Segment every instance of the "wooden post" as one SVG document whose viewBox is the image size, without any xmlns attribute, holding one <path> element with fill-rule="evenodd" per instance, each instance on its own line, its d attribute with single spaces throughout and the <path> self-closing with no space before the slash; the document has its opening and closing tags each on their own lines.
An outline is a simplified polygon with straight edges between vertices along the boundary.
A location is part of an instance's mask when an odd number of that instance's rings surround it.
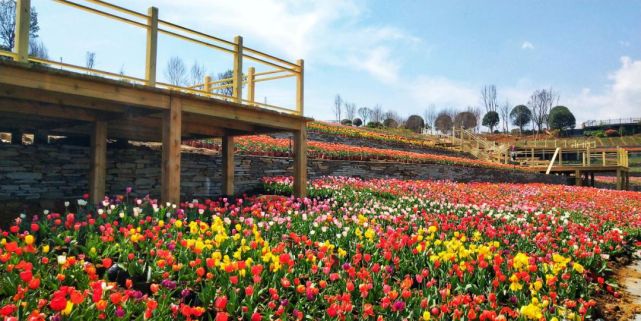
<svg viewBox="0 0 641 321">
<path fill-rule="evenodd" d="M 222 172 L 223 178 L 222 193 L 225 195 L 234 195 L 235 191 L 234 186 L 235 163 L 234 158 L 234 149 L 235 151 L 234 136 L 224 136 L 222 140 L 222 151 L 221 155 L 222 159 Z"/>
<path fill-rule="evenodd" d="M 616 178 L 617 176 L 616 185 L 616 189 L 618 190 L 622 190 L 623 186 L 623 180 L 622 171 L 619 169 L 617 169 L 616 172 Z"/>
<path fill-rule="evenodd" d="M 559 146 L 559 156 L 558 154 L 559 162 L 559 166 L 562 166 L 562 151 Z"/>
<path fill-rule="evenodd" d="M 146 55 L 146 65 L 145 74 L 146 84 L 150 86 L 155 86 L 156 82 L 157 51 L 158 25 L 158 9 L 155 7 L 148 8 L 147 25 Z"/>
<path fill-rule="evenodd" d="M 589 146 L 587 148 L 587 165 L 590 166 L 591 166 L 591 150 Z"/>
<path fill-rule="evenodd" d="M 89 185 L 89 192 L 92 204 L 95 205 L 99 203 L 104 199 L 105 193 L 106 175 L 107 125 L 107 121 L 96 121 L 94 124 L 93 131 L 91 137 L 91 151 Z"/>
<path fill-rule="evenodd" d="M 233 94 L 234 102 L 241 104 L 242 102 L 243 73 L 242 59 L 243 57 L 243 39 L 241 36 L 237 36 L 234 38 L 235 48 L 233 58 L 233 75 L 232 79 L 233 83 Z"/>
<path fill-rule="evenodd" d="M 170 99 L 170 109 L 164 112 L 162 123 L 163 127 L 162 134 L 162 173 L 161 200 L 164 202 L 169 202 L 174 204 L 179 203 L 180 199 L 181 145 L 182 121 L 182 102 L 180 98 L 171 96 Z"/>
<path fill-rule="evenodd" d="M 605 166 L 606 164 L 606 158 L 605 151 L 603 151 L 602 154 L 602 165 Z"/>
<path fill-rule="evenodd" d="M 578 186 L 582 186 L 582 181 L 581 172 L 579 170 L 575 170 L 575 185 Z"/>
<path fill-rule="evenodd" d="M 595 176 L 594 172 L 591 172 L 590 175 L 590 182 L 592 187 L 596 186 L 595 185 Z"/>
<path fill-rule="evenodd" d="M 13 51 L 17 54 L 16 61 L 23 62 L 28 62 L 29 46 L 30 18 L 31 9 L 30 0 L 17 0 L 15 9 L 16 11 L 14 41 L 14 46 Z"/>
<path fill-rule="evenodd" d="M 18 129 L 11 132 L 11 144 L 16 145 L 21 145 L 23 142 L 23 131 L 19 129 Z"/>
<path fill-rule="evenodd" d="M 205 92 L 210 93 L 212 92 L 211 85 L 211 76 L 205 76 L 204 79 L 204 84 L 203 89 Z"/>
<path fill-rule="evenodd" d="M 298 114 L 302 116 L 304 113 L 304 60 L 300 59 L 296 61 L 300 69 L 298 74 L 297 77 L 297 88 L 296 103 L 296 107 Z"/>
<path fill-rule="evenodd" d="M 251 104 L 252 106 L 255 101 L 255 69 L 254 67 L 250 67 L 249 69 L 248 67 L 247 82 L 247 91 L 248 89 L 247 97 L 247 101 L 248 99 L 250 106 Z"/>
<path fill-rule="evenodd" d="M 42 130 L 36 130 L 34 134 L 34 138 L 33 143 L 34 145 L 39 144 L 48 144 L 48 135 L 46 131 Z"/>
<path fill-rule="evenodd" d="M 294 148 L 294 180 L 293 189 L 295 197 L 306 197 L 307 193 L 306 187 L 307 179 L 307 136 L 306 129 L 303 124 L 301 130 L 293 132 Z"/>
</svg>

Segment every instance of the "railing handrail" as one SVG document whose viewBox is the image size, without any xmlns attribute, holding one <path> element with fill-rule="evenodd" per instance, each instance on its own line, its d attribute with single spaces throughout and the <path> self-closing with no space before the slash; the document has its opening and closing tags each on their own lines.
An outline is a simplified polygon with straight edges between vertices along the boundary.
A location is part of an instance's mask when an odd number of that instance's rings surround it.
<svg viewBox="0 0 641 321">
<path fill-rule="evenodd" d="M 582 123 L 582 128 L 596 126 L 613 125 L 628 124 L 632 124 L 641 122 L 641 117 L 630 117 L 628 118 L 617 118 L 602 120 L 589 120 Z"/>
<path fill-rule="evenodd" d="M 103 0 L 54 0 L 58 3 L 74 8 L 136 26 L 147 30 L 147 50 L 146 75 L 144 79 L 91 68 L 34 57 L 28 56 L 29 26 L 29 15 L 20 14 L 16 15 L 16 45 L 13 52 L 0 50 L 0 56 L 7 56 L 17 61 L 26 62 L 32 61 L 113 78 L 126 80 L 151 86 L 169 88 L 214 97 L 223 97 L 241 104 L 246 102 L 251 106 L 265 107 L 296 114 L 303 115 L 304 98 L 303 91 L 304 63 L 300 59 L 296 63 L 244 46 L 241 37 L 236 37 L 233 42 L 223 39 L 170 22 L 158 18 L 158 10 L 153 7 L 149 8 L 148 15 L 113 4 Z M 233 77 L 228 79 L 213 80 L 206 76 L 204 83 L 187 86 L 180 86 L 156 82 L 157 36 L 160 33 L 198 44 L 230 54 L 234 56 Z M 255 83 L 274 80 L 297 76 L 296 89 L 296 106 L 294 110 L 278 106 L 255 102 L 254 97 Z M 277 69 L 258 72 L 253 71 L 244 76 L 242 63 L 243 57 L 265 66 Z M 22 8 L 22 12 L 29 13 L 31 0 L 17 0 L 16 8 Z M 234 89 L 232 96 L 218 94 L 212 91 L 230 87 Z M 247 99 L 243 98 L 242 92 L 243 84 L 248 86 Z M 275 73 L 286 73 L 281 75 L 264 77 Z M 223 84 L 212 88 L 212 84 Z M 89 6 L 85 3 L 93 4 L 97 6 Z M 117 13 L 107 12 L 105 8 L 109 10 Z M 82 1 L 86 4 L 77 3 Z"/>
</svg>

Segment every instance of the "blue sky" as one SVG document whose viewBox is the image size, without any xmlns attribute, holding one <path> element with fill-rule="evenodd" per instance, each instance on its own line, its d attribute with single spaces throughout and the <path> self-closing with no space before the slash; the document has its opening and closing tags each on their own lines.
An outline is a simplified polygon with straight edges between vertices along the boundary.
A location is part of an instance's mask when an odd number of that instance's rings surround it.
<svg viewBox="0 0 641 321">
<path fill-rule="evenodd" d="M 370 107 L 377 104 L 406 116 L 421 113 L 431 103 L 438 108 L 480 106 L 480 88 L 485 84 L 496 84 L 500 102 L 507 100 L 513 105 L 525 103 L 534 89 L 552 88 L 560 94 L 560 103 L 571 108 L 579 120 L 641 116 L 641 1 L 597 1 L 593 0 L 535 1 L 381 1 L 339 0 L 305 1 L 251 0 L 147 0 L 127 1 L 119 0 L 114 3 L 142 12 L 152 5 L 159 8 L 161 18 L 228 39 L 239 33 L 247 46 L 292 59 L 304 58 L 306 63 L 306 115 L 321 119 L 331 119 L 334 96 L 339 93 L 347 101 Z M 32 0 L 39 13 L 41 29 L 40 35 L 52 58 L 83 65 L 86 51 L 94 51 L 97 55 L 96 68 L 141 76 L 144 63 L 144 31 L 74 10 L 50 0 Z M 160 39 L 159 78 L 163 77 L 164 65 L 171 55 L 181 55 L 189 65 L 194 61 L 206 64 L 208 71 L 220 72 L 232 65 L 229 57 L 201 50 L 181 42 Z M 259 88 L 257 95 L 269 103 L 293 106 L 292 80 Z"/>
</svg>

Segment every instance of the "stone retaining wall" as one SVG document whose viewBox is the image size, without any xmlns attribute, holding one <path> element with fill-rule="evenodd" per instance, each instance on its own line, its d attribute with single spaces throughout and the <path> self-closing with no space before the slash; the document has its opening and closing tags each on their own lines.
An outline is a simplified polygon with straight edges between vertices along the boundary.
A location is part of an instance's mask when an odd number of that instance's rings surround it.
<svg viewBox="0 0 641 321">
<path fill-rule="evenodd" d="M 34 145 L 28 146 L 0 144 L 0 200 L 31 200 L 77 198 L 87 191 L 89 167 L 89 147 L 62 145 Z M 473 181 L 511 182 L 542 182 L 554 184 L 564 184 L 568 181 L 564 177 L 542 175 L 517 171 L 432 164 L 408 164 L 385 162 L 339 161 L 310 159 L 308 171 L 310 178 L 327 175 L 356 176 L 364 178 L 375 178 L 390 177 L 412 179 L 447 179 L 464 182 Z M 107 194 L 123 194 L 127 187 L 132 187 L 135 195 L 142 196 L 148 193 L 153 197 L 159 196 L 161 154 L 158 150 L 142 147 L 116 148 L 109 145 L 107 159 Z M 213 197 L 220 194 L 221 184 L 221 157 L 210 151 L 193 150 L 182 153 L 182 163 L 181 190 L 184 198 L 201 197 Z M 291 175 L 293 168 L 292 160 L 288 158 L 249 156 L 238 155 L 236 159 L 236 191 L 240 193 L 261 187 L 259 179 L 264 176 Z"/>
</svg>

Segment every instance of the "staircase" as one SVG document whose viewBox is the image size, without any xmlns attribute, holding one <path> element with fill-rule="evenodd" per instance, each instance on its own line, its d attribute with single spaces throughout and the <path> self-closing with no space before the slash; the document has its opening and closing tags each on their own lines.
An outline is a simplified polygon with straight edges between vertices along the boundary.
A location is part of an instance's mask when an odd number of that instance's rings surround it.
<svg viewBox="0 0 641 321">
<path fill-rule="evenodd" d="M 470 153 L 477 158 L 482 160 L 499 163 L 507 163 L 509 159 L 509 146 L 506 144 L 500 144 L 496 142 L 488 140 L 478 135 L 467 129 L 459 128 L 461 129 L 454 128 L 452 136 L 447 136 L 453 145 L 459 147 L 461 151 Z"/>
</svg>

